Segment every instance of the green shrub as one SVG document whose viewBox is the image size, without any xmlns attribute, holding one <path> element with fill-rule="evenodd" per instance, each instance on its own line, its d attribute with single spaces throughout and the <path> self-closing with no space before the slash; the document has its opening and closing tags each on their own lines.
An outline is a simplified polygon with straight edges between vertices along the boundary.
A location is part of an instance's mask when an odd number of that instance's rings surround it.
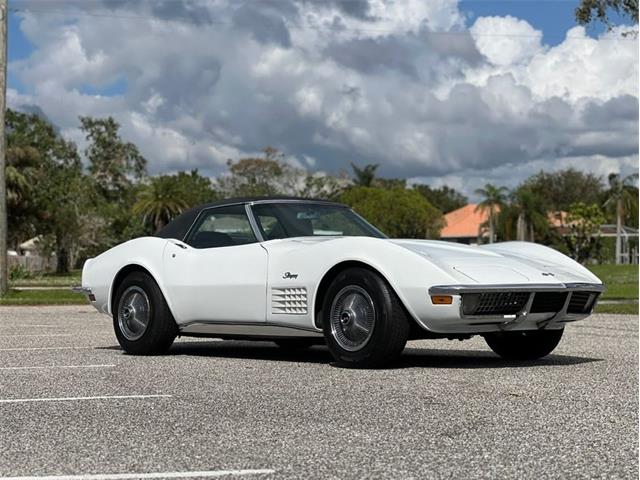
<svg viewBox="0 0 640 480">
<path fill-rule="evenodd" d="M 12 267 L 9 272 L 9 279 L 12 280 L 31 279 L 35 277 L 34 273 L 23 266 L 18 264 Z"/>
<path fill-rule="evenodd" d="M 353 187 L 346 190 L 340 197 L 341 201 L 350 206 L 357 212 L 392 238 L 438 238 L 443 223 L 442 213 L 434 207 L 418 191 L 399 187 L 388 189 L 369 187 Z"/>
</svg>

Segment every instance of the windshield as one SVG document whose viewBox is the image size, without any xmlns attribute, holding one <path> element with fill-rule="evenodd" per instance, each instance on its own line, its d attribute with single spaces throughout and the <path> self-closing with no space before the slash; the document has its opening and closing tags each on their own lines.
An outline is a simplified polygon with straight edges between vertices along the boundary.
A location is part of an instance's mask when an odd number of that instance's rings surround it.
<svg viewBox="0 0 640 480">
<path fill-rule="evenodd" d="M 363 236 L 385 238 L 385 235 L 348 208 L 343 206 L 306 203 L 266 203 L 253 205 L 251 208 L 260 230 L 265 240 L 309 236 Z"/>
</svg>

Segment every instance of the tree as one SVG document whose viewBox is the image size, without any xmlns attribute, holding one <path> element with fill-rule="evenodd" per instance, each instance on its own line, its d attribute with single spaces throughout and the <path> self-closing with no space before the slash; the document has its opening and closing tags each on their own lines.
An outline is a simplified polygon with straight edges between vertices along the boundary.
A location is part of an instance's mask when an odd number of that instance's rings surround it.
<svg viewBox="0 0 640 480">
<path fill-rule="evenodd" d="M 579 5 L 575 11 L 575 15 L 577 23 L 584 26 L 594 22 L 599 21 L 605 24 L 610 31 L 614 27 L 611 17 L 612 13 L 620 17 L 630 19 L 636 26 L 638 23 L 638 0 L 581 0 Z M 627 30 L 623 35 L 631 33 Z"/>
<path fill-rule="evenodd" d="M 526 187 L 521 187 L 512 192 L 512 199 L 511 203 L 512 209 L 517 215 L 516 226 L 516 239 L 522 241 L 529 241 L 534 242 L 536 239 L 536 231 L 547 230 L 549 226 L 549 222 L 544 202 L 544 200 Z"/>
<path fill-rule="evenodd" d="M 263 150 L 265 155 L 263 158 L 257 157 L 250 157 L 241 159 L 235 162 L 231 159 L 226 162 L 229 169 L 229 174 L 218 179 L 218 186 L 229 195 L 238 196 L 271 196 L 281 194 L 288 167 L 283 161 L 284 157 L 282 153 L 272 147 L 268 147 Z"/>
<path fill-rule="evenodd" d="M 147 185 L 142 190 L 138 196 L 138 199 L 132 209 L 133 213 L 143 215 L 143 221 L 150 220 L 154 226 L 156 231 L 160 230 L 170 221 L 187 208 L 187 203 L 182 196 L 182 192 L 174 177 L 166 175 L 161 175 L 150 179 Z"/>
<path fill-rule="evenodd" d="M 213 186 L 211 179 L 200 174 L 196 168 L 187 173 L 183 171 L 179 172 L 175 177 L 188 208 L 190 208 L 205 203 L 211 202 L 217 199 L 218 195 Z"/>
<path fill-rule="evenodd" d="M 40 218 L 37 197 L 42 191 L 42 180 L 46 174 L 46 170 L 55 159 L 60 156 L 62 145 L 56 131 L 50 123 L 36 114 L 28 114 L 8 109 L 5 116 L 7 143 L 7 164 L 6 168 L 9 244 L 15 248 L 22 242 L 34 236 L 38 230 Z"/>
<path fill-rule="evenodd" d="M 412 187 L 426 198 L 430 203 L 445 214 L 462 207 L 468 204 L 468 199 L 463 195 L 454 189 L 447 186 L 443 186 L 439 188 L 431 188 L 429 185 L 417 184 Z"/>
<path fill-rule="evenodd" d="M 371 186 L 378 188 L 390 189 L 399 188 L 406 188 L 406 183 L 407 183 L 406 179 L 402 178 L 375 178 Z"/>
<path fill-rule="evenodd" d="M 189 173 L 180 172 L 176 175 L 162 175 L 151 178 L 138 193 L 136 201 L 132 209 L 133 213 L 143 215 L 143 222 L 151 222 L 155 231 L 159 230 L 181 213 L 188 208 L 214 200 L 216 196 L 209 179 L 200 175 L 196 169 Z"/>
<path fill-rule="evenodd" d="M 302 168 L 296 167 L 285 162 L 284 154 L 275 148 L 267 147 L 264 151 L 264 157 L 254 157 L 244 158 L 237 161 L 228 160 L 227 164 L 229 168 L 229 173 L 218 178 L 217 185 L 226 195 L 237 196 L 264 196 L 283 195 L 318 198 L 335 199 L 350 182 L 346 176 L 336 177 L 320 172 L 311 173 Z"/>
<path fill-rule="evenodd" d="M 341 195 L 340 200 L 352 208 L 391 237 L 396 238 L 437 238 L 443 225 L 443 219 L 440 212 L 415 190 L 402 188 L 388 189 L 356 186 L 348 189 Z"/>
<path fill-rule="evenodd" d="M 21 242 L 34 236 L 37 218 L 37 212 L 35 208 L 35 187 L 38 183 L 38 178 L 41 174 L 41 157 L 39 151 L 30 146 L 14 146 L 7 147 L 6 183 L 8 218 L 8 245 L 16 249 Z"/>
<path fill-rule="evenodd" d="M 608 178 L 609 188 L 606 194 L 606 199 L 604 207 L 615 208 L 616 230 L 615 263 L 618 264 L 622 262 L 621 255 L 622 229 L 624 220 L 630 211 L 637 210 L 638 198 L 638 189 L 635 185 L 638 179 L 637 173 L 623 177 L 616 173 L 611 173 Z"/>
<path fill-rule="evenodd" d="M 7 175 L 11 178 L 10 187 L 10 221 L 13 245 L 38 234 L 42 236 L 45 247 L 56 254 L 58 272 L 68 271 L 83 241 L 82 231 L 90 214 L 91 203 L 87 196 L 92 189 L 91 184 L 83 174 L 80 159 L 75 144 L 62 138 L 47 120 L 37 115 L 8 110 L 6 119 L 9 166 Z"/>
<path fill-rule="evenodd" d="M 132 180 L 140 180 L 146 173 L 146 160 L 140 153 L 134 144 L 123 140 L 119 133 L 120 125 L 111 117 L 104 118 L 80 117 L 81 129 L 84 133 L 89 144 L 85 151 L 85 155 L 89 162 L 89 171 L 98 187 L 105 198 L 110 201 L 116 201 L 120 199 L 122 192 L 132 185 Z"/>
<path fill-rule="evenodd" d="M 548 211 L 567 211 L 572 204 L 579 202 L 590 204 L 599 202 L 603 189 L 601 178 L 593 174 L 569 168 L 555 172 L 549 172 L 541 171 L 525 180 L 523 185 L 539 198 L 543 200 Z"/>
<path fill-rule="evenodd" d="M 590 259 L 596 256 L 601 246 L 599 231 L 601 225 L 604 221 L 604 216 L 599 206 L 595 204 L 588 205 L 582 202 L 578 202 L 570 206 L 568 213 L 567 220 L 569 227 L 569 232 L 564 238 L 570 256 L 575 260 L 581 263 L 585 263 Z"/>
<path fill-rule="evenodd" d="M 478 189 L 474 192 L 484 198 L 476 207 L 476 211 L 488 212 L 489 236 L 489 243 L 493 243 L 495 239 L 495 223 L 497 214 L 500 208 L 505 205 L 507 189 L 506 187 L 497 187 L 491 184 L 486 184 L 484 188 Z"/>
<path fill-rule="evenodd" d="M 292 193 L 298 196 L 308 198 L 313 198 L 329 200 L 336 200 L 348 185 L 351 181 L 345 177 L 336 177 L 321 172 L 313 173 L 303 172 L 304 178 L 302 189 L 297 189 Z"/>
<path fill-rule="evenodd" d="M 368 164 L 361 168 L 351 162 L 351 166 L 354 173 L 354 177 L 352 181 L 353 184 L 358 186 L 373 187 L 387 189 L 406 188 L 407 184 L 407 180 L 403 178 L 382 178 L 376 177 L 376 172 L 379 166 L 378 164 Z"/>
<path fill-rule="evenodd" d="M 50 243 L 56 254 L 56 273 L 67 273 L 74 264 L 87 239 L 99 234 L 99 231 L 92 222 L 95 218 L 94 201 L 95 192 L 90 178 L 83 174 L 82 166 L 74 143 L 68 143 L 68 153 L 59 161 L 49 165 L 46 176 L 41 180 L 40 188 L 43 196 L 39 199 L 43 220 L 39 231 L 45 235 L 44 244 Z"/>
<path fill-rule="evenodd" d="M 361 168 L 357 166 L 352 162 L 351 165 L 354 175 L 353 183 L 358 186 L 369 187 L 374 186 L 374 181 L 376 177 L 376 171 L 379 166 L 378 164 L 368 164 Z"/>
<path fill-rule="evenodd" d="M 95 198 L 96 213 L 103 221 L 101 242 L 93 246 L 96 250 L 108 248 L 132 237 L 149 233 L 140 217 L 132 214 L 131 207 L 135 202 L 140 182 L 146 174 L 146 160 L 140 153 L 134 144 L 126 141 L 120 135 L 120 126 L 112 117 L 102 118 L 80 117 L 81 129 L 85 134 L 88 144 L 84 152 L 89 164 L 88 169 L 91 181 L 98 194 Z"/>
</svg>

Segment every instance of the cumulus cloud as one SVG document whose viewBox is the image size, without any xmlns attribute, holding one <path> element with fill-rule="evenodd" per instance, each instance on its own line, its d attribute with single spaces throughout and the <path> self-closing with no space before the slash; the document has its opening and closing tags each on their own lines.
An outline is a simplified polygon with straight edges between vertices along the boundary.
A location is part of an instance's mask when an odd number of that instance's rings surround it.
<svg viewBox="0 0 640 480">
<path fill-rule="evenodd" d="M 493 65 L 504 66 L 525 62 L 529 60 L 542 49 L 541 41 L 542 37 L 542 32 L 533 28 L 528 22 L 509 16 L 504 17 L 479 17 L 470 29 L 471 34 L 474 39 L 479 50 Z"/>
<path fill-rule="evenodd" d="M 629 166 L 638 160 L 638 47 L 611 32 L 597 39 L 588 38 L 582 28 L 570 29 L 564 42 L 552 47 L 543 44 L 541 34 L 525 21 L 511 17 L 480 17 L 468 28 L 455 0 L 359 1 L 280 0 L 156 2 L 66 3 L 66 16 L 22 12 L 19 27 L 36 48 L 29 58 L 11 62 L 9 69 L 27 89 L 9 92 L 9 105 L 36 105 L 72 139 L 83 141 L 77 128 L 79 115 L 114 116 L 123 126 L 123 135 L 140 146 L 153 173 L 197 167 L 211 176 L 223 172 L 226 159 L 254 153 L 269 145 L 282 149 L 288 156 L 316 169 L 335 172 L 348 167 L 348 162 L 379 163 L 381 175 L 405 176 L 438 184 L 445 181 L 471 192 L 486 179 L 511 184 L 536 171 L 574 164 L 602 174 Z M 125 84 L 124 93 L 107 93 L 113 84 Z"/>
</svg>

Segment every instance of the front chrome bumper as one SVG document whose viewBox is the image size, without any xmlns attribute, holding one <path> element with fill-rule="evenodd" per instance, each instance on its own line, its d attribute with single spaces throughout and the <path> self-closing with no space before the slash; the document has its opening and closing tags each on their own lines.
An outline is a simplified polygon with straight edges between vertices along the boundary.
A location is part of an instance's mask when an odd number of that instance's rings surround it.
<svg viewBox="0 0 640 480">
<path fill-rule="evenodd" d="M 465 293 L 515 292 L 527 292 L 572 291 L 580 290 L 595 291 L 601 293 L 605 291 L 605 284 L 577 283 L 559 283 L 557 284 L 502 284 L 486 285 L 478 284 L 442 285 L 432 286 L 429 290 L 429 295 L 457 295 Z"/>
<path fill-rule="evenodd" d="M 554 325 L 559 326 L 565 323 L 582 319 L 591 314 L 600 295 L 605 289 L 604 284 L 580 283 L 556 284 L 522 284 L 480 285 L 476 284 L 468 285 L 442 285 L 434 286 L 429 289 L 429 295 L 455 295 L 460 296 L 459 318 L 470 326 L 495 325 L 502 330 L 522 327 L 526 325 L 535 328 L 545 328 Z M 509 305 L 515 308 L 508 312 L 497 310 L 493 312 L 479 312 L 473 308 L 465 313 L 466 298 L 473 302 L 472 298 L 485 297 L 509 297 L 509 293 L 519 293 L 521 298 L 518 303 Z M 564 300 L 554 308 L 547 310 L 532 308 L 537 293 L 544 294 L 553 292 L 565 294 Z M 570 305 L 573 295 L 581 295 L 584 302 L 584 309 L 577 311 Z"/>
<path fill-rule="evenodd" d="M 75 286 L 71 288 L 71 290 L 76 293 L 80 293 L 85 295 L 89 301 L 94 302 L 96 301 L 95 295 L 93 293 L 90 287 L 76 286 Z"/>
</svg>

